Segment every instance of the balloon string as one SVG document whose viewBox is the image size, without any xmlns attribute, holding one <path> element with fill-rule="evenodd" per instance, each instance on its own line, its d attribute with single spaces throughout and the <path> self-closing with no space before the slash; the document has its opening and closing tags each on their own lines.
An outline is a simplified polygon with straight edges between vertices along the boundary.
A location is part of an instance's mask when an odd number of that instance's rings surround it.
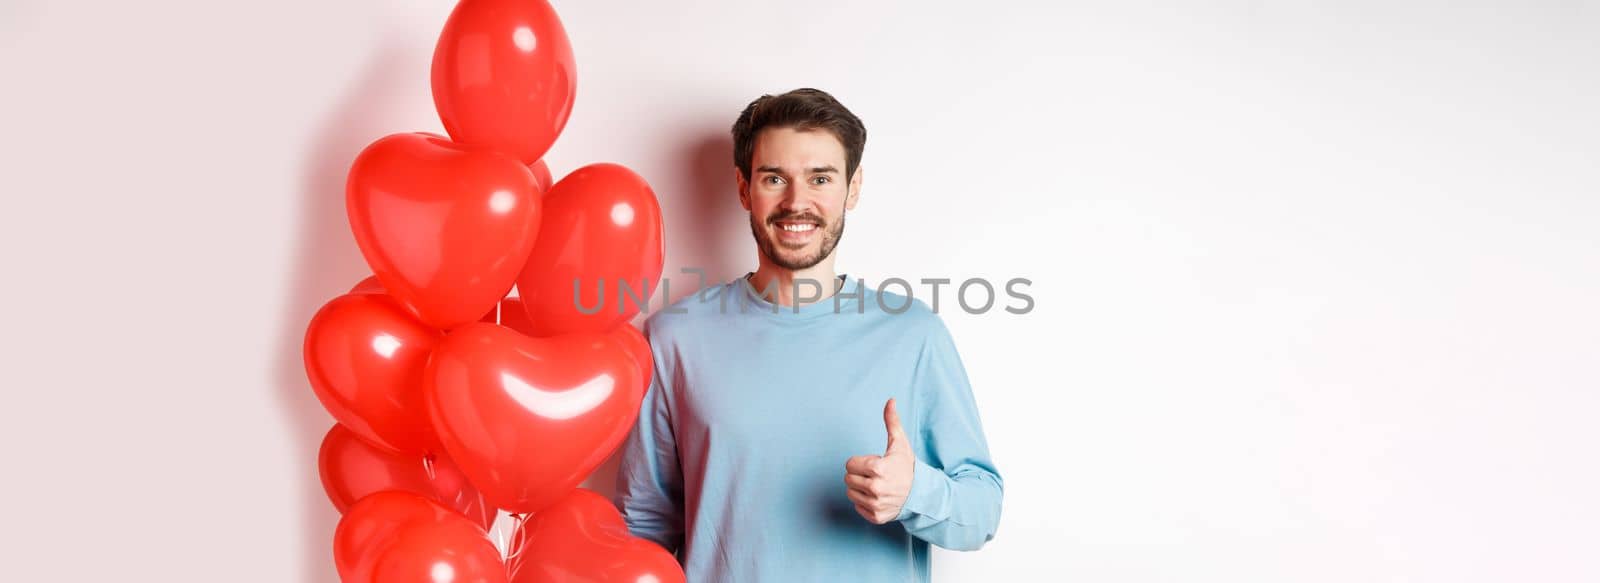
<svg viewBox="0 0 1600 583">
<path fill-rule="evenodd" d="M 511 566 L 510 576 L 514 579 L 516 574 L 516 570 L 520 567 L 520 563 L 514 560 L 524 551 L 526 535 L 524 527 L 528 514 L 510 514 L 517 521 L 512 536 L 514 540 L 509 541 L 508 555 L 504 559 L 507 564 Z"/>
</svg>

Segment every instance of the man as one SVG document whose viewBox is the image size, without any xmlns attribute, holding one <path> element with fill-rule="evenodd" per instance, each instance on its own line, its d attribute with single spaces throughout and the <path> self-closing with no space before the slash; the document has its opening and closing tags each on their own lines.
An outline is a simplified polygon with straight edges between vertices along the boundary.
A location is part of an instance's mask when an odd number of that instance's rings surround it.
<svg viewBox="0 0 1600 583">
<path fill-rule="evenodd" d="M 632 532 L 677 553 L 691 582 L 929 581 L 929 543 L 956 550 L 976 550 L 994 536 L 1001 510 L 1002 482 L 990 457 L 970 387 L 953 342 L 938 316 L 921 302 L 893 294 L 880 295 L 857 278 L 834 274 L 835 252 L 847 215 L 860 198 L 865 130 L 859 119 L 824 91 L 801 89 L 752 101 L 733 126 L 736 182 L 760 255 L 757 271 L 684 299 L 652 316 L 645 326 L 655 357 L 654 377 L 635 428 L 624 445 L 616 501 Z"/>
</svg>

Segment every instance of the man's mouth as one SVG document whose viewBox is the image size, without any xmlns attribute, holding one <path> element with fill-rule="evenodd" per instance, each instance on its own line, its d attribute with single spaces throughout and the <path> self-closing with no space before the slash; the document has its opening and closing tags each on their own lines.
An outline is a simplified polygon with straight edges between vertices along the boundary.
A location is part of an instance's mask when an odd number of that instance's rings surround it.
<svg viewBox="0 0 1600 583">
<path fill-rule="evenodd" d="M 786 247 L 797 248 L 810 244 L 821 224 L 811 220 L 802 219 L 800 220 L 780 220 L 773 223 L 778 230 L 776 239 Z"/>
</svg>

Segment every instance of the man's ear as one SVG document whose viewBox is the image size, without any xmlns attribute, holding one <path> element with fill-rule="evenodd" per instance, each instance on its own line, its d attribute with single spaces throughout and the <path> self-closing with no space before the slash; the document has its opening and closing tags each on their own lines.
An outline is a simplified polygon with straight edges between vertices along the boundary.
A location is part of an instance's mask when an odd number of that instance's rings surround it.
<svg viewBox="0 0 1600 583">
<path fill-rule="evenodd" d="M 748 212 L 751 208 L 751 204 L 748 191 L 748 182 L 739 168 L 736 165 L 733 169 L 734 171 L 740 204 Z"/>
<path fill-rule="evenodd" d="M 855 207 L 859 198 L 863 180 L 864 166 L 857 166 L 849 184 L 849 190 L 846 201 L 845 206 L 847 210 L 853 210 Z"/>
</svg>

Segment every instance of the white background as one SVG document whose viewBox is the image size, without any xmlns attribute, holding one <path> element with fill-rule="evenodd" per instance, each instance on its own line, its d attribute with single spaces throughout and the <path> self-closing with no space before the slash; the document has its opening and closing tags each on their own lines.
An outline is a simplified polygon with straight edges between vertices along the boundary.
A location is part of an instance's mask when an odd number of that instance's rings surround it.
<svg viewBox="0 0 1600 583">
<path fill-rule="evenodd" d="M 1600 5 L 1594 2 L 1253 2 L 1165 3 L 609 2 L 558 2 L 575 47 L 580 80 L 574 117 L 547 160 L 558 176 L 591 161 L 623 162 L 653 182 L 667 215 L 669 274 L 693 264 L 724 280 L 753 266 L 754 251 L 733 193 L 727 126 L 756 95 L 809 85 L 830 90 L 867 122 L 866 187 L 841 246 L 841 269 L 865 277 L 1032 278 L 1037 310 L 1025 316 L 944 309 L 971 376 L 1007 493 L 999 537 L 978 553 L 936 555 L 939 581 L 1277 582 L 1283 581 L 1600 581 L 1600 169 Z M 0 408 L 7 580 L 334 581 L 329 548 L 336 515 L 316 482 L 315 449 L 330 420 L 313 399 L 300 366 L 300 335 L 315 309 L 366 274 L 343 217 L 343 173 L 360 147 L 392 131 L 440 131 L 427 88 L 431 48 L 450 1 L 54 2 L 0 2 L 0 97 L 5 403 Z"/>
</svg>

